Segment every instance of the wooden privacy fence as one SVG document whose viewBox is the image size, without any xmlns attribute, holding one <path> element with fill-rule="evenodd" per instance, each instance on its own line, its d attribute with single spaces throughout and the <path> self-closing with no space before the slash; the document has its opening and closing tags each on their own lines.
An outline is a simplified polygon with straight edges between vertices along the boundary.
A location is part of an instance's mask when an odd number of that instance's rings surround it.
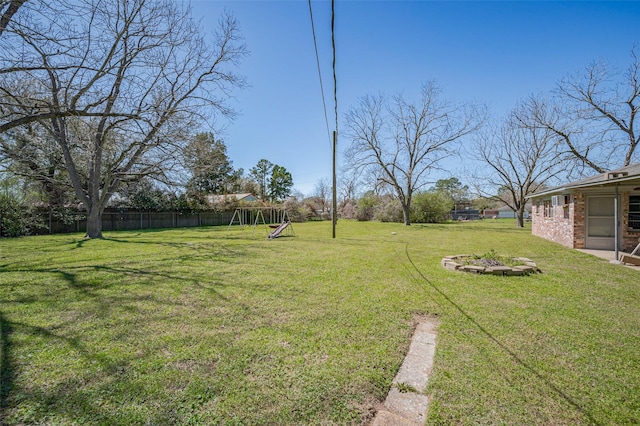
<svg viewBox="0 0 640 426">
<path fill-rule="evenodd" d="M 177 211 L 159 212 L 134 210 L 108 209 L 103 212 L 102 219 L 102 231 L 109 231 L 172 228 L 205 226 L 224 225 L 229 225 L 235 210 L 225 211 Z M 67 224 L 49 212 L 44 212 L 39 215 L 45 227 L 35 231 L 36 234 L 54 234 L 86 231 L 86 215 L 81 212 L 71 214 L 72 220 L 66 220 Z"/>
</svg>

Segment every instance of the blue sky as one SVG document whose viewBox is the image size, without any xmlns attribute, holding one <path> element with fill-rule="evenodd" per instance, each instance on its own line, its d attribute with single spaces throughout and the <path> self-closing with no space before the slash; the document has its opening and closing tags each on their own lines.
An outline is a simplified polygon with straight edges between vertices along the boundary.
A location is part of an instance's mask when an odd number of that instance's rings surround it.
<svg viewBox="0 0 640 426">
<path fill-rule="evenodd" d="M 594 60 L 602 59 L 623 69 L 629 65 L 632 46 L 640 41 L 640 2 L 630 2 L 410 1 L 357 1 L 337 0 L 335 5 L 339 126 L 346 111 L 363 95 L 383 93 L 390 95 L 401 93 L 410 99 L 428 80 L 435 80 L 444 91 L 444 97 L 455 102 L 473 101 L 487 104 L 493 117 L 500 117 L 528 95 L 550 91 L 561 78 L 585 68 Z M 239 21 L 250 55 L 243 61 L 238 71 L 248 79 L 249 87 L 237 92 L 232 104 L 241 114 L 233 121 L 226 124 L 223 136 L 234 167 L 248 170 L 263 158 L 285 167 L 292 173 L 296 189 L 309 196 L 319 179 L 331 177 L 331 146 L 326 126 L 318 76 L 307 0 L 271 1 L 235 1 L 193 0 L 193 13 L 209 29 L 213 30 L 223 9 L 231 12 Z M 313 0 L 312 4 L 331 131 L 335 128 L 331 66 L 330 1 Z M 455 176 L 464 181 L 468 163 L 459 159 L 446 164 L 448 171 L 432 175 L 433 180 Z M 339 150 L 345 149 L 350 142 L 339 134 Z"/>
</svg>

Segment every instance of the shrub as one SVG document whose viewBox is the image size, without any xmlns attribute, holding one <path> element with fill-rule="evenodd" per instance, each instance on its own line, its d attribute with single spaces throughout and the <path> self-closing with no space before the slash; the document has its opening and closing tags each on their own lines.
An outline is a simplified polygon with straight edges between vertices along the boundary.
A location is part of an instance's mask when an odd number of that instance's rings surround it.
<svg viewBox="0 0 640 426">
<path fill-rule="evenodd" d="M 380 198 L 378 206 L 375 210 L 374 219 L 383 222 L 403 222 L 403 214 L 402 207 L 400 201 L 396 198 L 392 196 L 384 196 Z"/>
<path fill-rule="evenodd" d="M 451 199 L 446 195 L 441 192 L 423 192 L 415 195 L 412 202 L 410 218 L 411 222 L 420 223 L 436 223 L 448 220 L 451 208 Z"/>
<path fill-rule="evenodd" d="M 372 191 L 369 191 L 362 196 L 357 202 L 356 219 L 359 221 L 371 221 L 374 217 L 375 209 L 378 203 L 378 199 Z"/>
<path fill-rule="evenodd" d="M 341 218 L 346 219 L 355 219 L 357 214 L 357 205 L 355 201 L 350 199 L 344 202 L 341 208 L 339 208 L 338 212 Z"/>
<path fill-rule="evenodd" d="M 289 219 L 293 222 L 303 222 L 307 220 L 308 211 L 305 205 L 293 197 L 289 197 L 283 204 L 283 208 L 286 209 Z"/>
<path fill-rule="evenodd" d="M 30 207 L 22 205 L 18 199 L 8 194 L 4 194 L 0 193 L 0 237 L 17 237 L 27 235 L 33 230 L 44 226 L 39 218 L 35 214 L 34 210 Z"/>
</svg>

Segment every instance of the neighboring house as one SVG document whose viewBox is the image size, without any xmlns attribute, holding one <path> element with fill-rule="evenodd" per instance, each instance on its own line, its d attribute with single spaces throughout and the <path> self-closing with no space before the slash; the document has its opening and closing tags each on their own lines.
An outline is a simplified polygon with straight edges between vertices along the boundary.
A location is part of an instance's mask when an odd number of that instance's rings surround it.
<svg viewBox="0 0 640 426">
<path fill-rule="evenodd" d="M 512 218 L 514 219 L 518 217 L 515 210 L 508 206 L 504 206 L 497 209 L 498 213 L 498 218 Z M 523 219 L 530 219 L 531 204 L 526 202 L 525 209 L 523 213 Z"/>
<path fill-rule="evenodd" d="M 511 218 L 515 219 L 517 217 L 515 212 L 511 207 L 507 206 L 503 206 L 498 209 L 498 218 L 502 219 L 505 218 Z"/>
<path fill-rule="evenodd" d="M 640 236 L 640 163 L 615 170 L 553 188 L 529 197 L 533 204 L 532 213 L 532 233 L 536 235 L 572 248 L 598 249 L 631 251 L 638 243 Z"/>
<path fill-rule="evenodd" d="M 462 210 L 451 210 L 450 215 L 452 220 L 477 220 L 481 219 L 481 215 L 479 210 L 470 208 L 466 208 Z"/>
<path fill-rule="evenodd" d="M 507 206 L 504 206 L 497 209 L 497 218 L 503 219 L 507 218 L 511 218 L 515 219 L 517 217 L 515 212 L 511 207 Z"/>
<path fill-rule="evenodd" d="M 485 210 L 483 214 L 485 218 L 501 218 L 499 219 L 508 218 L 513 218 L 513 219 L 517 218 L 517 214 L 510 206 L 504 206 L 497 209 L 489 209 Z M 531 204 L 527 203 L 525 206 L 525 210 L 523 214 L 525 220 L 530 218 Z"/>
<path fill-rule="evenodd" d="M 488 219 L 495 219 L 498 217 L 499 213 L 497 209 L 485 209 L 482 214 L 483 218 Z"/>
<path fill-rule="evenodd" d="M 253 202 L 258 201 L 257 197 L 250 193 L 245 193 L 241 194 L 236 194 L 214 195 L 206 195 L 207 202 L 211 205 L 228 202 Z"/>
</svg>

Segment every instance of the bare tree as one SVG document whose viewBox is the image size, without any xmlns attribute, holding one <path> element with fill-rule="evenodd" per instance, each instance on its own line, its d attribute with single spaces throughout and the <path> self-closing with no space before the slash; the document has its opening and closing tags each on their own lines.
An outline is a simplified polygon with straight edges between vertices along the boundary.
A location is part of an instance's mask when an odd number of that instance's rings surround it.
<svg viewBox="0 0 640 426">
<path fill-rule="evenodd" d="M 209 39 L 205 37 L 199 24 L 192 20 L 190 9 L 170 0 L 75 0 L 69 3 L 59 0 L 55 5 L 60 8 L 54 16 L 42 9 L 14 15 L 11 32 L 6 32 L 0 40 L 0 128 L 6 148 L 14 139 L 12 130 L 30 123 L 43 129 L 55 140 L 61 152 L 67 173 L 76 195 L 88 211 L 87 237 L 101 237 L 101 215 L 109 200 L 122 183 L 135 181 L 145 176 L 166 177 L 179 151 L 202 124 L 217 114 L 232 114 L 225 102 L 231 89 L 243 85 L 243 79 L 233 72 L 238 60 L 247 53 L 238 33 L 238 24 L 232 16 L 225 15 L 220 19 L 218 31 Z"/>
<path fill-rule="evenodd" d="M 390 101 L 382 95 L 365 97 L 346 114 L 346 123 L 352 143 L 347 153 L 348 162 L 355 168 L 368 170 L 376 174 L 381 182 L 391 187 L 402 206 L 405 225 L 410 225 L 410 209 L 413 193 L 429 183 L 426 179 L 431 172 L 440 168 L 440 162 L 455 153 L 456 143 L 479 128 L 484 118 L 484 113 L 474 105 L 457 105 L 441 99 L 441 90 L 432 82 L 422 86 L 420 100 L 413 105 L 401 96 L 395 96 Z"/>
<path fill-rule="evenodd" d="M 321 178 L 316 182 L 313 194 L 312 195 L 318 198 L 321 204 L 322 212 L 328 211 L 328 206 L 330 202 L 331 198 L 331 192 L 332 190 L 330 181 L 326 178 Z"/>
<path fill-rule="evenodd" d="M 565 166 L 563 159 L 558 155 L 556 150 L 558 135 L 550 129 L 539 127 L 535 121 L 536 113 L 535 107 L 540 104 L 534 97 L 516 107 L 504 121 L 500 127 L 486 132 L 477 139 L 476 154 L 490 168 L 488 173 L 474 176 L 476 190 L 481 196 L 500 201 L 515 211 L 519 228 L 524 226 L 524 214 L 527 196 L 539 191 L 552 181 L 558 178 L 558 174 Z"/>
<path fill-rule="evenodd" d="M 339 181 L 338 190 L 340 194 L 340 199 L 343 204 L 351 200 L 355 200 L 360 183 L 360 176 L 357 170 L 346 167 L 339 173 Z"/>
<path fill-rule="evenodd" d="M 0 0 L 0 37 L 11 21 L 13 17 L 23 5 L 28 0 Z"/>
<path fill-rule="evenodd" d="M 564 147 L 561 154 L 575 166 L 575 175 L 582 175 L 584 170 L 602 173 L 609 169 L 626 166 L 638 159 L 637 147 L 640 140 L 640 134 L 637 129 L 637 116 L 640 109 L 640 60 L 635 48 L 631 53 L 631 64 L 625 72 L 614 69 L 601 61 L 592 63 L 585 71 L 565 78 L 558 85 L 555 91 L 555 97 L 550 105 L 542 103 L 533 105 L 537 124 L 555 133 L 561 140 Z"/>
</svg>

